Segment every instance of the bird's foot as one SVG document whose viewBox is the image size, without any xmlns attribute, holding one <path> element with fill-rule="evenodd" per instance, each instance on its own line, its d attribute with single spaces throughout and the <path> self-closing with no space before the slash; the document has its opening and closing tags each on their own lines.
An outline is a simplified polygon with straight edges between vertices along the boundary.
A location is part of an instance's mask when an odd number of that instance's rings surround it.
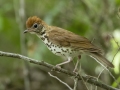
<svg viewBox="0 0 120 90">
<path fill-rule="evenodd" d="M 73 71 L 73 73 L 78 73 L 78 69 L 76 67 Z"/>
<path fill-rule="evenodd" d="M 61 69 L 61 66 L 57 64 L 58 65 L 54 66 L 58 68 Z"/>
<path fill-rule="evenodd" d="M 84 76 L 89 79 L 92 78 L 96 79 L 98 78 L 88 75 Z"/>
<path fill-rule="evenodd" d="M 53 71 L 57 68 L 60 70 L 61 69 L 60 65 L 57 65 L 55 66 L 50 70 Z"/>
<path fill-rule="evenodd" d="M 79 74 L 80 73 L 76 70 L 73 70 L 73 72 L 75 75 L 76 78 Z"/>
<path fill-rule="evenodd" d="M 77 72 L 72 72 L 76 75 L 75 76 L 74 78 L 78 78 L 79 75 L 81 75 Z"/>
</svg>

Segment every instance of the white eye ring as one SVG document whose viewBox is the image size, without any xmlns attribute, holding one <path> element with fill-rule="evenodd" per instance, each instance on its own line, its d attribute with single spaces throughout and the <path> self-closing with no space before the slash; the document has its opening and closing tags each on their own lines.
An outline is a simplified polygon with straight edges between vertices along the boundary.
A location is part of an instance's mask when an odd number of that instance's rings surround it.
<svg viewBox="0 0 120 90">
<path fill-rule="evenodd" d="M 36 22 L 33 26 L 34 28 L 38 28 L 38 24 Z"/>
</svg>

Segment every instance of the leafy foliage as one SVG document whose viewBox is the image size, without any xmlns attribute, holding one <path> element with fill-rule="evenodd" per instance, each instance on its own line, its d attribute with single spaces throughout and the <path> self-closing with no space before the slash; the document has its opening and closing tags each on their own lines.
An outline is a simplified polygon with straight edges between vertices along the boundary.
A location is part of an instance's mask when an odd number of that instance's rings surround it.
<svg viewBox="0 0 120 90">
<path fill-rule="evenodd" d="M 113 34 L 117 31 L 119 32 L 120 25 L 119 24 L 120 20 L 117 16 L 117 11 L 120 4 L 120 0 L 41 0 L 43 1 L 38 0 L 32 1 L 34 0 L 25 0 L 24 3 L 25 8 L 22 8 L 25 10 L 25 14 L 20 13 L 20 2 L 23 0 L 1 0 L 0 3 L 0 42 L 0 50 L 18 53 L 23 53 L 20 51 L 25 51 L 28 56 L 37 59 L 41 60 L 45 60 L 47 62 L 55 65 L 57 63 L 62 62 L 62 58 L 59 57 L 52 54 L 45 46 L 36 36 L 28 34 L 29 35 L 24 35 L 19 32 L 24 31 L 24 30 L 21 30 L 20 26 L 24 27 L 25 30 L 25 28 L 25 20 L 30 16 L 36 15 L 43 19 L 47 24 L 60 27 L 71 31 L 75 33 L 86 37 L 90 39 L 96 45 L 102 48 L 105 52 L 106 57 L 111 61 L 113 58 L 119 47 L 118 47 L 113 39 L 108 35 L 114 35 L 115 39 L 117 40 L 119 45 L 119 37 L 116 37 L 116 34 Z M 21 80 L 19 81 L 20 78 L 17 77 L 18 73 L 22 72 L 23 68 L 23 62 L 18 61 L 14 59 L 2 58 L 0 56 L 0 82 L 1 84 L 2 77 L 9 78 L 9 80 L 11 80 L 13 87 L 18 80 L 19 82 L 17 86 L 23 86 L 23 81 Z M 83 56 L 81 62 L 83 72 L 88 74 L 90 75 L 97 76 L 101 70 L 101 66 L 89 57 Z M 117 78 L 120 73 L 120 60 L 119 55 L 119 51 L 114 60 L 115 69 L 111 71 L 113 72 L 115 77 Z M 108 75 L 107 79 L 103 74 L 100 79 L 105 80 L 106 84 L 108 81 L 111 85 L 115 81 L 110 81 L 111 77 Z M 71 70 L 74 68 L 74 64 L 70 62 L 70 65 L 63 66 Z M 20 22 L 18 19 L 19 15 L 23 15 L 24 19 L 20 19 Z M 12 78 L 15 74 L 17 81 L 12 81 Z M 25 45 L 26 50 L 21 50 L 22 45 Z M 2 85 L 4 86 L 0 86 L 0 89 L 4 87 L 4 88 L 8 86 L 4 84 Z M 23 43 L 21 43 L 21 36 L 24 37 Z M 30 64 L 31 68 L 36 67 L 36 66 L 31 65 Z M 15 70 L 20 70 L 16 74 Z M 112 85 L 116 87 L 119 85 Z M 120 82 L 119 78 L 118 77 L 118 82 Z M 34 89 L 32 90 L 36 90 L 38 89 Z M 47 79 L 46 82 L 47 84 Z M 16 89 L 11 89 L 14 90 Z"/>
</svg>

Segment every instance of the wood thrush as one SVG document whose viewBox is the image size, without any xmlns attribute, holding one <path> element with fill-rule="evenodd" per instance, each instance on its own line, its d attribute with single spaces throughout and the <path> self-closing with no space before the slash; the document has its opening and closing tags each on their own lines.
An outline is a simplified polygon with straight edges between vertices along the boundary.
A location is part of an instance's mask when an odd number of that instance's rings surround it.
<svg viewBox="0 0 120 90">
<path fill-rule="evenodd" d="M 59 64 L 57 64 L 57 66 L 62 65 L 68 63 L 73 60 L 74 57 L 77 57 L 82 54 L 86 54 L 93 58 L 102 65 L 105 66 L 107 66 L 112 68 L 115 66 L 105 58 L 102 54 L 101 50 L 94 45 L 86 38 L 82 36 L 77 35 L 67 30 L 54 26 L 50 26 L 48 25 L 38 17 L 36 16 L 32 16 L 34 17 L 29 17 L 27 21 L 26 20 L 26 24 L 27 30 L 24 31 L 24 33 L 31 32 L 29 33 L 36 34 L 39 38 L 43 39 L 42 40 L 51 52 L 52 52 L 56 55 L 66 57 L 67 59 L 68 60 Z"/>
</svg>

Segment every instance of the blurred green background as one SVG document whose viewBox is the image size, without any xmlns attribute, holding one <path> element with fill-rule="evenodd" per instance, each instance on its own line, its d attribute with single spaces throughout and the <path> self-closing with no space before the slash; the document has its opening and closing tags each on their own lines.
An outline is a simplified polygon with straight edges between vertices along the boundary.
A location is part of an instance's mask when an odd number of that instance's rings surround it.
<svg viewBox="0 0 120 90">
<path fill-rule="evenodd" d="M 120 42 L 120 11 L 119 13 L 120 0 L 0 0 L 0 51 L 4 51 L 8 52 L 19 53 L 35 59 L 42 60 L 54 65 L 63 61 L 63 58 L 58 57 L 51 53 L 39 38 L 34 35 L 28 34 L 23 35 L 23 31 L 26 29 L 25 24 L 28 17 L 36 15 L 43 19 L 47 24 L 60 27 L 71 31 L 75 33 L 86 37 L 96 45 L 103 49 L 105 55 L 108 60 L 113 61 L 115 68 L 110 70 L 116 79 L 118 83 L 116 83 L 114 79 L 110 76 L 108 72 L 104 71 L 99 78 L 104 82 L 116 88 L 120 82 L 120 53 L 118 50 L 120 47 L 118 46 Z M 10 58 L 4 57 L 0 57 L 0 90 L 68 90 L 68 88 L 60 83 L 60 82 L 49 76 L 47 72 L 51 70 L 44 67 L 28 63 L 21 60 Z M 81 68 L 80 73 L 84 75 L 89 75 L 97 77 L 103 68 L 103 67 L 94 60 L 87 56 L 83 55 L 81 59 Z M 52 73 L 54 74 L 67 83 L 72 87 L 74 83 L 72 79 L 67 76 L 63 74 L 57 73 Z M 69 64 L 63 66 L 63 68 L 67 69 L 72 71 L 74 67 L 76 58 L 74 61 Z M 82 81 L 80 81 L 78 85 L 77 89 L 82 90 L 87 90 Z M 91 85 L 89 84 L 86 86 L 91 87 Z M 98 90 L 102 90 L 104 89 L 98 88 Z M 89 90 L 94 90 L 94 85 L 92 89 Z"/>
</svg>

